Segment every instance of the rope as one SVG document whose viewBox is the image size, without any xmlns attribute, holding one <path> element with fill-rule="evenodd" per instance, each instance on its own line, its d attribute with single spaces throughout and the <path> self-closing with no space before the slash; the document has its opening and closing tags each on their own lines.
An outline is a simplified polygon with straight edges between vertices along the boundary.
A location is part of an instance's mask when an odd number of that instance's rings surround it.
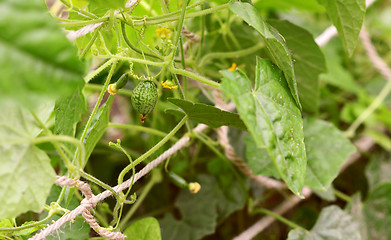
<svg viewBox="0 0 391 240">
<path fill-rule="evenodd" d="M 201 38 L 196 34 L 190 31 L 184 27 L 183 27 L 181 31 L 182 35 L 183 35 L 190 40 L 183 44 L 183 48 L 184 54 L 186 54 L 192 43 L 196 43 L 200 42 Z"/>
<path fill-rule="evenodd" d="M 368 34 L 364 27 L 363 27 L 360 33 L 360 37 L 366 52 L 373 65 L 386 80 L 391 81 L 391 70 L 387 65 L 379 56 L 375 48 L 372 43 Z"/>
</svg>

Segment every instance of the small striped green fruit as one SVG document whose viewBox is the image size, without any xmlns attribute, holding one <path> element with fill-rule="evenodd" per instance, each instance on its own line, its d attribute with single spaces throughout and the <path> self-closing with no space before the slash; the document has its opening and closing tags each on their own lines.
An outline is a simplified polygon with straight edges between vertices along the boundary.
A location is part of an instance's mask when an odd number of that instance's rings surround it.
<svg viewBox="0 0 391 240">
<path fill-rule="evenodd" d="M 147 114 L 149 114 L 154 108 L 156 104 L 158 97 L 157 87 L 156 86 L 154 82 L 149 80 L 141 80 L 138 84 L 134 89 L 132 93 L 131 100 L 133 106 L 141 115 L 142 113 L 141 122 L 144 123 Z"/>
</svg>

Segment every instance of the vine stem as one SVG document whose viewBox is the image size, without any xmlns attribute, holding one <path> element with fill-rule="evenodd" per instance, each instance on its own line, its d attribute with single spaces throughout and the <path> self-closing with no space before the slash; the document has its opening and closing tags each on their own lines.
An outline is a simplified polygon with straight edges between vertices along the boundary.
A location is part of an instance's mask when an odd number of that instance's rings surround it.
<svg viewBox="0 0 391 240">
<path fill-rule="evenodd" d="M 142 193 L 141 193 L 140 197 L 137 198 L 137 200 L 131 208 L 122 219 L 119 224 L 119 228 L 121 229 L 125 227 L 126 226 L 124 226 L 133 215 L 139 207 L 146 197 L 154 185 L 159 182 L 159 179 L 153 175 L 158 174 L 154 171 L 152 171 L 152 176 L 150 180 L 145 186 Z"/>
<path fill-rule="evenodd" d="M 167 133 L 157 130 L 153 128 L 144 127 L 144 126 L 135 125 L 125 124 L 109 123 L 108 127 L 109 127 L 132 130 L 145 132 L 148 133 L 158 136 L 164 137 L 168 134 Z M 175 143 L 179 139 L 174 136 L 171 136 L 170 140 L 175 141 Z"/>
<path fill-rule="evenodd" d="M 110 186 L 100 180 L 89 174 L 81 170 L 79 170 L 78 173 L 84 178 L 92 182 L 106 190 L 110 191 L 115 197 L 118 202 L 120 199 L 120 197 L 118 193 Z"/>
<path fill-rule="evenodd" d="M 177 11 L 172 12 L 162 15 L 154 17 L 150 17 L 147 19 L 152 20 L 162 19 L 167 17 L 176 15 L 181 13 L 181 10 L 177 10 Z M 186 10 L 189 10 L 204 3 L 207 0 L 203 0 L 186 7 Z"/>
<path fill-rule="evenodd" d="M 171 65 L 169 68 L 172 73 L 177 74 L 178 74 L 189 77 L 200 82 L 208 85 L 215 88 L 220 88 L 220 84 L 204 77 L 196 74 L 192 72 L 182 69 L 178 69 Z"/>
<path fill-rule="evenodd" d="M 347 137 L 353 137 L 358 127 L 378 108 L 382 103 L 391 91 L 391 70 L 383 60 L 381 59 L 372 43 L 369 36 L 364 27 L 363 27 L 360 33 L 360 37 L 363 44 L 366 52 L 371 61 L 374 66 L 379 72 L 388 82 L 374 100 L 359 116 L 350 126 L 345 133 Z"/>
<path fill-rule="evenodd" d="M 387 97 L 391 90 L 391 81 L 388 81 L 386 85 L 385 86 L 374 100 L 359 116 L 349 127 L 345 132 L 345 136 L 349 137 L 349 138 L 353 137 L 358 127 L 376 110 L 382 103 L 386 97 Z"/>
<path fill-rule="evenodd" d="M 116 59 L 112 58 L 106 62 L 97 69 L 88 75 L 84 78 L 85 82 L 87 83 L 93 78 L 96 76 L 105 69 L 112 64 L 117 61 Z"/>
<path fill-rule="evenodd" d="M 113 63 L 110 70 L 108 75 L 104 84 L 104 88 L 101 91 L 97 101 L 93 110 L 90 116 L 82 133 L 80 140 L 84 143 L 87 132 L 91 124 L 92 120 L 96 113 L 106 91 L 108 85 L 114 73 L 114 71 L 116 67 L 117 61 L 113 61 Z M 85 163 L 86 159 L 81 159 L 80 165 L 79 167 L 85 166 L 84 165 L 84 161 Z M 79 149 L 76 152 L 75 157 L 73 161 L 75 160 L 77 155 L 78 155 Z M 110 97 L 112 96 L 111 94 Z"/>
<path fill-rule="evenodd" d="M 72 10 L 73 10 L 77 12 L 81 13 L 81 14 L 91 18 L 95 19 L 98 17 L 93 14 L 89 12 L 78 8 L 74 6 L 65 0 L 60 0 L 64 5 Z"/>
<path fill-rule="evenodd" d="M 180 128 L 184 125 L 188 118 L 186 115 L 171 131 L 171 132 L 166 135 L 163 139 L 141 156 L 135 160 L 132 164 L 130 164 L 121 171 L 120 175 L 124 173 L 122 172 L 126 173 L 135 166 L 136 166 L 143 161 L 152 154 L 156 151 L 168 141 Z"/>
<path fill-rule="evenodd" d="M 336 189 L 333 189 L 333 192 L 335 195 L 337 197 L 348 203 L 351 202 L 351 197 L 340 191 Z"/>
<path fill-rule="evenodd" d="M 101 18 L 89 20 L 79 21 L 65 22 L 59 24 L 64 27 L 72 27 L 83 26 L 96 23 L 100 23 L 105 22 L 109 20 L 109 17 L 105 17 Z"/>
<path fill-rule="evenodd" d="M 270 216 L 274 218 L 287 225 L 293 229 L 299 229 L 307 231 L 306 229 L 300 226 L 292 221 L 289 220 L 274 212 L 264 208 L 259 208 L 261 209 L 255 209 L 253 213 L 262 213 Z"/>
<path fill-rule="evenodd" d="M 47 136 L 39 137 L 30 141 L 32 142 L 30 143 L 37 144 L 46 142 L 50 142 L 53 143 L 56 149 L 65 162 L 70 172 L 74 172 L 75 171 L 75 167 L 74 166 L 65 155 L 63 151 L 61 149 L 55 142 L 59 142 L 58 141 L 71 143 L 77 146 L 80 151 L 81 158 L 85 157 L 85 149 L 83 144 L 78 140 L 72 137 L 63 135 L 51 135 Z"/>
<path fill-rule="evenodd" d="M 16 227 L 6 228 L 0 228 L 0 232 L 3 231 L 13 231 L 13 232 L 22 230 L 30 228 L 43 224 L 51 218 L 54 214 L 55 213 L 50 213 L 52 214 L 48 214 L 48 216 L 41 220 L 37 222 L 36 222 L 26 225 Z"/>
<path fill-rule="evenodd" d="M 161 19 L 151 20 L 148 18 L 141 20 L 136 20 L 132 23 L 125 22 L 129 25 L 133 25 L 137 26 L 144 25 L 156 25 L 161 23 L 174 21 L 178 21 L 178 17 L 174 16 L 170 17 L 165 17 Z M 193 18 L 214 13 L 221 10 L 225 9 L 229 7 L 229 4 L 223 4 L 215 7 L 210 8 L 196 12 L 187 14 L 185 17 L 185 19 L 189 18 Z"/>
<path fill-rule="evenodd" d="M 181 33 L 185 17 L 186 12 L 186 8 L 188 4 L 189 0 L 185 0 L 183 3 L 182 8 L 178 22 L 177 30 L 174 42 L 175 47 L 176 45 L 177 47 L 181 36 Z M 176 49 L 178 48 L 175 48 L 175 49 L 172 54 L 173 54 L 172 58 L 175 57 Z"/>
<path fill-rule="evenodd" d="M 123 60 L 133 62 L 135 62 L 148 65 L 155 66 L 162 66 L 166 65 L 166 62 L 155 62 L 143 59 L 134 58 L 130 57 L 121 56 L 117 55 L 107 55 L 109 56 L 104 55 L 100 55 L 96 57 L 110 58 L 118 60 Z"/>
<path fill-rule="evenodd" d="M 203 66 L 208 60 L 216 58 L 231 58 L 244 56 L 255 52 L 265 46 L 263 42 L 261 42 L 256 45 L 246 49 L 236 51 L 228 52 L 216 52 L 207 54 L 200 60 L 199 65 L 199 66 Z"/>
</svg>

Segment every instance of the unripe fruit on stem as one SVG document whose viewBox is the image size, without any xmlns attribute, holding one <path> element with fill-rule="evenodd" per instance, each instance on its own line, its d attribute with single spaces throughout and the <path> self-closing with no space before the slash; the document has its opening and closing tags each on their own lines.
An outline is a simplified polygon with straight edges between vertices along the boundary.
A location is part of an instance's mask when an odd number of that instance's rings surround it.
<svg viewBox="0 0 391 240">
<path fill-rule="evenodd" d="M 156 86 L 154 82 L 149 80 L 141 80 L 138 84 L 134 89 L 132 93 L 131 100 L 133 106 L 141 115 L 142 113 L 141 122 L 144 123 L 147 114 L 149 114 L 154 108 L 156 104 L 158 97 L 157 87 Z"/>
</svg>

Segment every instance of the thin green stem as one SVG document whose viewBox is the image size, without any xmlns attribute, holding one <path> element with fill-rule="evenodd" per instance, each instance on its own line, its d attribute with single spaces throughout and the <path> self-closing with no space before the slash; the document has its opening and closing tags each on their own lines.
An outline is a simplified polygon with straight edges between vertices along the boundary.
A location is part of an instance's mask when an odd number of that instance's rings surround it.
<svg viewBox="0 0 391 240">
<path fill-rule="evenodd" d="M 281 222 L 285 224 L 293 229 L 300 229 L 306 231 L 307 231 L 306 229 L 291 221 L 274 212 L 267 209 L 261 208 L 257 209 L 255 209 L 253 213 L 262 213 L 273 217 Z"/>
<path fill-rule="evenodd" d="M 62 148 L 58 145 L 56 141 L 52 141 L 53 146 L 54 146 L 65 163 L 69 171 L 68 173 L 68 177 L 70 177 L 72 172 L 76 170 L 75 166 L 72 165 L 70 160 L 69 159 L 65 154 Z M 52 133 L 38 117 L 34 112 L 31 112 L 33 116 L 38 123 L 43 129 L 44 131 L 48 136 L 52 136 Z M 56 203 L 59 204 L 62 200 L 64 195 L 67 188 L 67 186 L 66 186 L 64 187 L 63 187 L 57 199 Z M 85 155 L 85 150 L 83 145 L 78 141 L 76 142 L 78 143 L 74 142 L 76 146 L 81 148 L 81 156 Z"/>
<path fill-rule="evenodd" d="M 100 94 L 93 110 L 87 121 L 87 122 L 81 136 L 80 140 L 84 143 L 86 136 L 88 130 L 92 122 L 92 120 L 96 113 L 106 91 L 108 85 L 114 73 L 116 67 L 117 61 L 114 61 L 112 65 L 108 75 L 104 84 L 104 86 L 100 93 Z M 81 167 L 85 165 L 84 162 L 87 160 L 84 158 L 82 158 L 79 164 L 79 167 Z M 78 150 L 76 152 L 73 162 L 73 164 L 79 151 L 79 147 Z"/>
<path fill-rule="evenodd" d="M 181 34 L 181 33 L 183 26 L 184 21 L 186 12 L 186 8 L 189 2 L 189 0 L 184 0 L 183 3 L 181 13 L 178 22 L 177 30 L 176 35 L 174 41 L 174 46 L 178 46 L 179 41 Z M 176 57 L 175 56 L 175 53 L 177 48 L 175 48 L 172 54 L 173 54 L 172 58 Z"/>
<path fill-rule="evenodd" d="M 113 63 L 110 70 L 102 89 L 97 101 L 91 114 L 89 118 L 83 131 L 80 139 L 83 141 L 84 141 L 87 131 L 91 124 L 93 118 L 96 113 L 106 91 L 108 85 L 114 73 L 114 71 L 116 67 L 117 61 L 113 61 Z"/>
<path fill-rule="evenodd" d="M 75 167 L 71 164 L 71 162 L 65 154 L 63 150 L 61 148 L 57 143 L 56 141 L 53 141 L 51 142 L 58 152 L 60 156 L 63 160 L 70 171 L 74 171 Z M 31 111 L 31 113 L 35 120 L 40 126 L 43 130 L 46 135 L 49 136 L 53 136 L 52 133 L 38 117 L 35 113 Z"/>
<path fill-rule="evenodd" d="M 61 26 L 66 27 L 73 27 L 84 26 L 97 23 L 105 22 L 109 20 L 109 17 L 103 17 L 105 18 L 101 18 L 88 20 L 75 21 L 67 22 L 60 23 Z"/>
<path fill-rule="evenodd" d="M 181 10 L 176 10 L 178 11 L 175 11 L 162 15 L 154 17 L 149 17 L 148 20 L 154 20 L 167 18 L 167 17 L 179 15 L 181 12 Z M 206 2 L 206 0 L 203 0 L 193 4 L 186 7 L 186 10 L 189 10 L 194 8 Z"/>
<path fill-rule="evenodd" d="M 64 0 L 60 0 L 63 4 L 71 10 L 81 13 L 81 14 L 91 18 L 96 19 L 97 17 L 97 16 L 89 12 L 78 8 L 74 6 L 68 2 Z"/>
<path fill-rule="evenodd" d="M 182 38 L 181 36 L 180 41 L 180 45 L 179 43 L 180 49 L 181 58 L 182 68 L 185 69 L 186 69 L 186 65 L 184 55 L 183 43 Z M 186 76 L 183 76 L 183 80 L 184 90 L 181 89 L 183 93 L 183 99 L 186 99 L 187 93 L 187 80 Z"/>
<path fill-rule="evenodd" d="M 230 18 L 231 14 L 231 10 L 229 9 L 228 8 L 228 13 L 227 20 L 225 22 L 225 29 L 227 34 L 230 38 L 234 44 L 237 49 L 241 49 L 241 47 L 239 43 L 239 42 L 235 36 L 232 32 L 230 28 L 231 24 Z"/>
<path fill-rule="evenodd" d="M 119 224 L 119 228 L 121 229 L 125 227 L 125 225 L 133 215 L 139 207 L 150 191 L 154 185 L 158 182 L 156 177 L 153 177 L 152 175 L 152 177 L 148 183 L 145 186 L 142 193 L 141 194 L 137 199 L 133 206 L 131 208 L 121 220 Z"/>
<path fill-rule="evenodd" d="M 144 22 L 144 20 L 136 20 L 132 23 L 136 26 L 145 25 L 155 25 L 160 24 L 166 22 L 178 21 L 178 17 L 177 16 L 173 16 L 163 17 L 163 14 L 162 17 L 158 19 L 154 19 L 146 18 Z M 185 19 L 198 17 L 201 16 L 211 14 L 224 9 L 228 8 L 229 4 L 223 4 L 218 6 L 199 11 L 198 12 L 190 13 L 185 16 Z M 128 25 L 133 24 L 131 23 L 127 23 Z"/>
<path fill-rule="evenodd" d="M 99 84 L 94 84 L 88 83 L 85 85 L 85 89 L 95 90 L 97 91 L 101 91 L 103 88 L 103 86 Z M 125 89 L 120 89 L 119 88 L 118 93 L 124 95 L 131 97 L 132 95 L 132 91 Z"/>
<path fill-rule="evenodd" d="M 119 143 L 112 145 L 115 147 L 116 147 L 122 151 L 127 157 L 131 165 L 133 165 L 133 169 L 132 167 L 133 173 L 133 177 L 134 177 L 136 173 L 135 172 L 135 168 L 133 164 L 132 158 L 131 157 L 127 152 L 120 144 L 121 143 Z M 124 176 L 129 172 L 122 171 L 121 172 L 118 177 L 118 185 L 121 185 L 123 182 Z M 125 196 L 125 199 L 130 191 L 130 190 L 133 185 L 133 179 L 132 182 L 129 188 L 128 187 L 128 192 Z"/>
<path fill-rule="evenodd" d="M 111 187 L 105 183 L 91 175 L 81 170 L 78 171 L 80 175 L 81 176 L 91 182 L 92 182 L 101 187 L 104 189 L 108 190 L 114 195 L 117 200 L 117 202 L 120 198 L 119 194 Z"/>
<path fill-rule="evenodd" d="M 349 137 L 353 137 L 356 131 L 361 124 L 379 107 L 391 91 L 391 81 L 388 81 L 386 85 L 385 86 L 374 100 L 360 115 L 350 126 L 345 132 L 345 136 Z"/>
<path fill-rule="evenodd" d="M 92 45 L 95 41 L 98 35 L 100 30 L 102 27 L 103 26 L 99 26 L 95 31 L 95 32 L 85 48 L 84 48 L 79 57 L 81 59 L 83 58 L 91 47 Z"/>
<path fill-rule="evenodd" d="M 87 83 L 96 76 L 109 66 L 113 64 L 113 63 L 117 61 L 116 59 L 112 58 L 110 59 L 103 64 L 97 69 L 93 72 L 88 75 L 84 78 L 85 82 Z"/>
<path fill-rule="evenodd" d="M 160 0 L 159 2 L 163 13 L 166 15 L 169 13 L 169 9 L 168 8 L 165 0 Z"/>
<path fill-rule="evenodd" d="M 198 81 L 202 83 L 206 84 L 215 88 L 219 88 L 220 86 L 220 84 L 218 83 L 201 76 L 198 75 L 192 72 L 190 72 L 186 70 L 182 69 L 178 69 L 173 66 L 170 66 L 170 71 L 175 74 L 178 74 L 189 77 Z"/>
<path fill-rule="evenodd" d="M 143 54 L 143 52 L 134 46 L 129 39 L 126 33 L 125 25 L 124 22 L 121 21 L 121 30 L 123 38 L 125 42 L 132 50 L 141 55 Z M 148 53 L 144 53 L 146 56 L 162 60 L 163 59 L 162 56 L 161 56 L 154 52 L 151 53 L 153 54 Z"/>
<path fill-rule="evenodd" d="M 158 136 L 164 137 L 168 134 L 166 133 L 153 128 L 144 127 L 144 126 L 135 125 L 125 124 L 109 123 L 108 127 L 118 128 L 144 132 Z M 174 136 L 173 136 L 169 139 L 176 142 L 179 139 Z"/>
<path fill-rule="evenodd" d="M 165 144 L 180 128 L 184 125 L 188 118 L 186 115 L 171 131 L 170 133 L 169 133 L 160 141 L 153 147 L 134 161 L 133 164 L 130 164 L 121 171 L 123 172 L 128 172 L 129 170 L 143 161 L 152 154 Z"/>
<path fill-rule="evenodd" d="M 119 60 L 123 60 L 133 62 L 142 63 L 140 64 L 145 64 L 153 66 L 162 66 L 166 65 L 166 62 L 155 62 L 147 60 L 135 58 L 123 56 L 117 55 L 110 55 L 106 56 L 104 55 L 100 55 L 96 57 L 110 58 Z"/>
<path fill-rule="evenodd" d="M 260 49 L 264 47 L 264 43 L 262 42 L 261 42 L 256 45 L 246 49 L 236 51 L 228 52 L 216 52 L 207 54 L 200 60 L 199 65 L 200 66 L 202 66 L 208 62 L 209 60 L 217 58 L 221 59 L 222 58 L 231 58 L 245 56 L 249 54 L 251 54 Z"/>
<path fill-rule="evenodd" d="M 202 53 L 202 49 L 205 39 L 205 16 L 201 16 L 201 22 L 200 20 L 201 28 L 201 34 L 199 46 L 197 53 L 197 55 L 196 59 L 200 59 L 200 57 Z M 203 11 L 204 8 L 204 4 L 203 3 L 201 7 Z"/>
<path fill-rule="evenodd" d="M 345 201 L 345 202 L 349 202 L 351 201 L 351 197 L 340 191 L 336 189 L 333 189 L 333 191 L 336 197 L 337 197 Z"/>
<path fill-rule="evenodd" d="M 80 152 L 81 159 L 85 157 L 85 149 L 83 144 L 78 140 L 72 137 L 63 135 L 50 135 L 48 136 L 44 136 L 36 138 L 30 141 L 32 142 L 30 143 L 37 144 L 45 142 L 50 142 L 52 143 L 57 142 L 67 142 L 76 145 Z M 74 166 L 65 155 L 63 151 L 59 148 L 61 147 L 55 145 L 56 149 L 62 151 L 58 151 L 60 155 L 66 163 L 67 166 L 70 172 L 74 172 Z"/>
<path fill-rule="evenodd" d="M 30 228 L 37 226 L 38 226 L 45 223 L 46 221 L 50 220 L 50 218 L 55 214 L 53 213 L 51 214 L 48 215 L 48 216 L 41 220 L 30 224 L 16 227 L 6 228 L 0 228 L 0 232 L 13 231 L 19 231 Z"/>
</svg>

